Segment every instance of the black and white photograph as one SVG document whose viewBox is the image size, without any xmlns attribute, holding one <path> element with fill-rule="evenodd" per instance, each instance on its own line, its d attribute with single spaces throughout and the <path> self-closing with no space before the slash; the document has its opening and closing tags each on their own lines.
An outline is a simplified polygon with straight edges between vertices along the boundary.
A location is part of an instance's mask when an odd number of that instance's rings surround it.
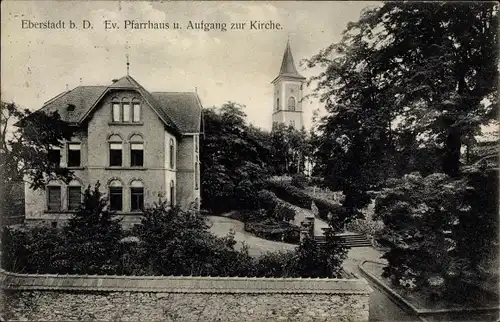
<svg viewBox="0 0 500 322">
<path fill-rule="evenodd" d="M 500 321 L 499 202 L 499 3 L 492 1 L 463 2 L 445 1 L 106 1 L 6 0 L 1 2 L 0 225 L 0 321 L 214 321 L 249 322 Z"/>
</svg>

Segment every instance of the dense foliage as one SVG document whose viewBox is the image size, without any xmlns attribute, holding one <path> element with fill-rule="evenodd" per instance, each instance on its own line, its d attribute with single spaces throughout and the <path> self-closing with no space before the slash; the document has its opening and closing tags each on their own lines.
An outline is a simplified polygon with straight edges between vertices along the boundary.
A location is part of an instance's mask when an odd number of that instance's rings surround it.
<svg viewBox="0 0 500 322">
<path fill-rule="evenodd" d="M 481 265 L 498 247 L 497 229 L 498 225 L 498 200 L 496 195 L 498 191 L 497 171 L 485 171 L 472 168 L 463 178 L 455 179 L 443 174 L 434 174 L 424 177 L 417 174 L 410 174 L 391 182 L 376 200 L 376 218 L 382 219 L 385 226 L 377 240 L 383 245 L 389 247 L 389 251 L 384 255 L 389 264 L 385 269 L 384 274 L 392 279 L 395 284 L 411 286 L 417 289 L 430 289 L 437 294 L 462 294 L 472 285 L 477 285 L 483 277 Z"/>
<path fill-rule="evenodd" d="M 312 148 L 308 134 L 304 129 L 298 130 L 291 126 L 288 126 L 282 123 L 278 123 L 273 126 L 270 136 L 272 157 L 270 166 L 273 168 L 273 173 L 278 175 L 303 173 L 304 169 L 304 163 L 306 158 L 310 156 L 312 152 Z"/>
<path fill-rule="evenodd" d="M 261 190 L 265 179 L 270 173 L 271 148 L 269 144 L 269 134 L 246 124 L 245 115 L 243 111 L 243 106 L 229 102 L 218 108 L 204 109 L 204 126 L 205 136 L 201 145 L 202 193 L 203 207 L 217 213 L 238 209 L 255 208 L 255 192 Z"/>
<path fill-rule="evenodd" d="M 217 237 L 210 232 L 205 217 L 194 211 L 183 211 L 177 208 L 170 209 L 167 203 L 160 202 L 145 210 L 143 220 L 130 232 L 123 232 L 119 222 L 107 209 L 106 199 L 100 194 L 98 184 L 92 191 L 90 187 L 85 191 L 84 202 L 76 214 L 63 229 L 40 227 L 6 228 L 3 237 L 2 267 L 8 271 L 28 273 L 156 275 L 230 276 L 315 277 L 329 277 L 340 276 L 342 258 L 345 258 L 345 250 L 340 245 L 340 250 L 328 253 L 326 248 L 311 242 L 298 245 L 297 250 L 284 254 L 267 254 L 259 258 L 250 257 L 247 247 L 237 247 L 234 236 Z"/>
<path fill-rule="evenodd" d="M 33 113 L 27 110 L 23 111 L 15 104 L 1 101 L 0 110 L 0 178 L 2 178 L 2 185 L 0 185 L 0 208 L 3 213 L 9 215 L 20 215 L 11 212 L 12 201 L 17 198 L 15 188 L 27 181 L 32 189 L 44 188 L 48 179 L 60 179 L 64 181 L 70 180 L 72 173 L 68 169 L 52 163 L 48 158 L 49 148 L 61 146 L 63 141 L 69 139 L 73 134 L 73 130 L 67 122 L 62 121 L 58 113 Z"/>
<path fill-rule="evenodd" d="M 89 274 L 113 274 L 120 273 L 121 268 L 120 255 L 120 240 L 123 236 L 122 228 L 118 220 L 106 208 L 106 200 L 99 191 L 99 184 L 92 190 L 89 186 L 85 191 L 82 205 L 77 212 L 62 229 L 39 227 L 4 228 L 3 237 L 3 266 L 7 270 L 32 273 Z"/>
<path fill-rule="evenodd" d="M 338 228 L 343 227 L 344 222 L 349 221 L 350 219 L 343 207 L 337 204 L 332 203 L 324 199 L 312 197 L 301 189 L 286 183 L 275 181 L 267 181 L 267 188 L 275 193 L 279 198 L 299 207 L 306 209 L 310 209 L 314 201 L 314 203 L 318 209 L 318 216 L 324 220 L 329 220 L 333 227 L 334 228 Z"/>
<path fill-rule="evenodd" d="M 135 234 L 139 239 L 140 257 L 136 258 L 143 268 L 145 274 L 152 275 L 238 276 L 245 276 L 251 268 L 251 259 L 246 250 L 238 251 L 234 249 L 236 242 L 231 235 L 221 238 L 210 233 L 205 218 L 198 213 L 193 211 L 184 212 L 179 209 L 166 209 L 167 204 L 157 204 L 156 206 L 145 210 L 144 218 L 136 228 Z"/>
<path fill-rule="evenodd" d="M 118 272 L 121 264 L 120 259 L 121 254 L 120 249 L 120 241 L 123 236 L 122 226 L 119 219 L 108 208 L 107 200 L 99 190 L 101 184 L 97 183 L 92 190 L 90 186 L 84 191 L 82 204 L 77 211 L 63 228 L 62 231 L 64 238 L 64 247 L 66 255 L 66 265 L 65 272 L 76 274 L 95 274 L 99 273 L 112 274 Z"/>
<path fill-rule="evenodd" d="M 309 67 L 321 66 L 325 71 L 311 80 L 317 84 L 316 93 L 326 105 L 328 115 L 319 122 L 316 146 L 317 170 L 325 179 L 324 183 L 334 190 L 342 190 L 346 196 L 344 207 L 355 214 L 371 200 L 365 191 L 379 188 L 388 177 L 422 169 L 407 167 L 408 162 L 417 165 L 424 160 L 434 171 L 437 164 L 441 171 L 451 176 L 459 176 L 461 144 L 473 144 L 472 137 L 478 133 L 481 125 L 494 122 L 496 117 L 496 96 L 498 47 L 497 34 L 498 27 L 497 4 L 492 2 L 474 3 L 456 3 L 446 2 L 432 3 L 389 2 L 370 10 L 365 10 L 358 21 L 348 25 L 340 42 L 333 44 L 309 60 Z M 422 148 L 436 150 L 438 159 L 430 157 Z"/>
<path fill-rule="evenodd" d="M 498 95 L 498 4 L 493 2 L 471 3 L 436 2 L 386 2 L 371 9 L 364 10 L 357 22 L 349 23 L 340 42 L 331 45 L 307 61 L 309 67 L 321 67 L 324 71 L 309 81 L 317 85 L 314 94 L 324 102 L 328 114 L 317 122 L 314 141 L 317 174 L 323 178 L 322 184 L 345 195 L 342 205 L 349 215 L 362 215 L 361 211 L 371 200 L 369 191 L 384 191 L 377 199 L 376 220 L 383 220 L 384 226 L 379 241 L 389 249 L 386 255 L 389 263 L 384 273 L 397 284 L 419 289 L 430 288 L 437 294 L 463 294 L 463 289 L 479 283 L 482 278 L 482 264 L 491 249 L 497 249 L 497 175 L 486 171 L 486 167 L 498 167 L 498 157 L 476 158 L 478 143 L 476 139 L 483 125 L 496 126 Z M 484 169 L 471 169 L 463 164 L 471 165 L 480 158 Z"/>
</svg>

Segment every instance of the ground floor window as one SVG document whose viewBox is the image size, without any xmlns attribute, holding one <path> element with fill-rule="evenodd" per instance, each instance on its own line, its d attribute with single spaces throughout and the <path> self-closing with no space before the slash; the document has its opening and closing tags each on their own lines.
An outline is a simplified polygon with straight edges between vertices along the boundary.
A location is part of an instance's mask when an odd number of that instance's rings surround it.
<svg viewBox="0 0 500 322">
<path fill-rule="evenodd" d="M 81 190 L 80 186 L 71 186 L 69 187 L 68 188 L 68 209 L 71 210 L 77 210 L 79 207 L 81 203 Z"/>
<path fill-rule="evenodd" d="M 135 188 L 131 188 L 131 211 L 142 211 L 144 208 L 144 188 L 140 187 L 133 187 Z"/>
<path fill-rule="evenodd" d="M 61 209 L 61 187 L 59 186 L 49 186 L 47 187 L 48 197 L 48 210 L 56 211 Z"/>
<path fill-rule="evenodd" d="M 109 195 L 110 209 L 116 211 L 121 211 L 123 207 L 123 198 L 122 187 L 110 187 L 109 190 Z"/>
</svg>

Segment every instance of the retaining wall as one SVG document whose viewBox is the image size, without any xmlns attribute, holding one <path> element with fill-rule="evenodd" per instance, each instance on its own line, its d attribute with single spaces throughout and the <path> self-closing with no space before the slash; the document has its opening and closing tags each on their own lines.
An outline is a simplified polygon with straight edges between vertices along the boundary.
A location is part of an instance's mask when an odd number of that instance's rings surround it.
<svg viewBox="0 0 500 322">
<path fill-rule="evenodd" d="M 17 274 L 0 271 L 0 280 L 3 291 L 0 306 L 4 320 L 55 321 L 73 321 L 77 320 L 96 321 L 223 321 L 368 321 L 370 287 L 364 279 L 243 278 L 237 277 L 127 276 L 88 276 Z"/>
</svg>

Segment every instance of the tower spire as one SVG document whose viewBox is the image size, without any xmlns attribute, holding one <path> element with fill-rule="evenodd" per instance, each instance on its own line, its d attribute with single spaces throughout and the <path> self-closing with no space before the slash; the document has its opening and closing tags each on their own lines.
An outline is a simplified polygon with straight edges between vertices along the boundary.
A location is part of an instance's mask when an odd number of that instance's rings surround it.
<svg viewBox="0 0 500 322">
<path fill-rule="evenodd" d="M 290 42 L 289 38 L 288 38 L 286 47 L 285 51 L 283 55 L 283 58 L 280 70 L 280 75 L 287 74 L 287 75 L 300 76 L 295 66 L 295 65 L 291 49 Z"/>
</svg>

